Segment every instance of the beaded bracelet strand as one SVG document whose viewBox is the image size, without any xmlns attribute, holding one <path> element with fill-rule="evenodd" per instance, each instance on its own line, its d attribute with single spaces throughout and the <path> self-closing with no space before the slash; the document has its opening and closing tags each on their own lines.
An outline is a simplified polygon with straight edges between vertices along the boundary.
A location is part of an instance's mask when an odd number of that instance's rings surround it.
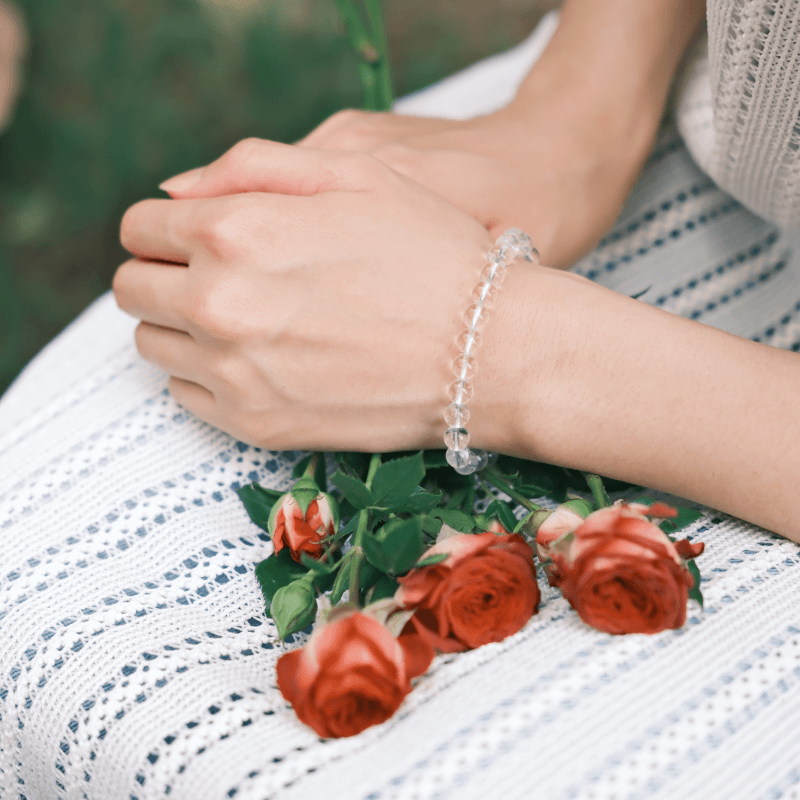
<svg viewBox="0 0 800 800">
<path fill-rule="evenodd" d="M 475 353 L 481 342 L 480 332 L 486 320 L 486 312 L 495 301 L 507 268 L 516 258 L 521 257 L 532 263 L 538 263 L 539 255 L 530 238 L 518 228 L 511 228 L 501 235 L 487 255 L 488 264 L 481 273 L 481 281 L 473 292 L 471 304 L 464 313 L 463 318 L 466 327 L 457 340 L 461 352 L 453 362 L 453 371 L 456 377 L 449 387 L 449 395 L 452 402 L 445 410 L 444 417 L 448 427 L 444 435 L 447 462 L 460 474 L 467 475 L 485 467 L 489 460 L 489 454 L 484 451 L 469 449 L 470 436 L 466 427 L 471 413 L 466 405 L 473 395 L 472 378 L 477 368 Z"/>
</svg>

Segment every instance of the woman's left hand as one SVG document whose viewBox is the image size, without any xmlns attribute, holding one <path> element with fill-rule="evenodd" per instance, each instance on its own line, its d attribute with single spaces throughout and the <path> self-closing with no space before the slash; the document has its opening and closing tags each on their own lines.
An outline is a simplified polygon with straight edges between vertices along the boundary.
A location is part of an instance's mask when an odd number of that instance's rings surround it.
<svg viewBox="0 0 800 800">
<path fill-rule="evenodd" d="M 170 389 L 177 401 L 204 419 L 245 441 L 275 449 L 388 450 L 440 445 L 456 335 L 463 329 L 462 316 L 493 241 L 484 227 L 439 197 L 366 154 L 325 152 L 257 140 L 245 140 L 207 168 L 198 184 L 179 199 L 145 200 L 130 208 L 122 221 L 122 243 L 135 257 L 118 268 L 113 289 L 120 308 L 141 319 L 135 339 L 142 356 L 171 374 Z M 504 316 L 491 321 L 481 354 L 486 360 L 474 402 L 477 420 L 508 420 L 519 382 L 499 368 L 502 363 L 513 369 L 515 360 L 492 355 L 505 336 L 515 338 L 510 297 Z M 476 445 L 491 446 L 489 429 L 470 426 Z"/>
</svg>

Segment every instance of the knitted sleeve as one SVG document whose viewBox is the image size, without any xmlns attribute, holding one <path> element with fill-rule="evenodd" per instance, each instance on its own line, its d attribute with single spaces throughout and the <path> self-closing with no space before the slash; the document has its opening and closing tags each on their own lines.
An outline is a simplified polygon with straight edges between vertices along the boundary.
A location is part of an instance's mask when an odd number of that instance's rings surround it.
<svg viewBox="0 0 800 800">
<path fill-rule="evenodd" d="M 693 65 L 680 97 L 677 112 L 678 127 L 699 164 L 720 186 L 757 214 L 788 229 L 800 230 L 800 0 L 707 0 L 708 33 L 707 50 Z"/>
</svg>

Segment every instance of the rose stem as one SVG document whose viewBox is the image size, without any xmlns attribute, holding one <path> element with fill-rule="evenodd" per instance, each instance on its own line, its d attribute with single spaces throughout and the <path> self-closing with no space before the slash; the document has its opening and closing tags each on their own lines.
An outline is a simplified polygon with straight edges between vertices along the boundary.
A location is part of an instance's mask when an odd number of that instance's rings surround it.
<svg viewBox="0 0 800 800">
<path fill-rule="evenodd" d="M 610 506 L 610 500 L 602 481 L 601 477 L 595 473 L 581 472 L 590 489 L 598 509 Z"/>
<path fill-rule="evenodd" d="M 520 505 L 532 512 L 540 510 L 543 508 L 525 497 L 520 493 L 506 480 L 506 476 L 504 476 L 493 467 L 489 466 L 479 473 L 484 480 L 510 497 Z"/>
<path fill-rule="evenodd" d="M 369 507 L 359 511 L 359 519 L 353 542 L 353 554 L 350 569 L 349 599 L 352 604 L 360 605 L 359 587 L 360 569 L 364 556 L 362 544 L 368 526 L 369 516 Z M 366 483 L 367 487 L 371 489 L 372 481 L 377 470 L 381 463 L 381 453 L 374 453 L 371 458 Z"/>
</svg>

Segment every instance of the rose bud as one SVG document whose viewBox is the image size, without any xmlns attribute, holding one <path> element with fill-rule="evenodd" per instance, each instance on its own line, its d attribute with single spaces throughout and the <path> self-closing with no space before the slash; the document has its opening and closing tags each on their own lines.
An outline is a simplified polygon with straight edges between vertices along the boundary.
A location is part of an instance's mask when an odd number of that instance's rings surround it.
<svg viewBox="0 0 800 800">
<path fill-rule="evenodd" d="M 531 548 L 519 534 L 498 535 L 488 532 L 479 534 L 457 534 L 444 539 L 423 554 L 423 559 L 438 554 L 447 554 L 447 558 L 439 563 L 413 570 L 397 580 L 400 585 L 395 595 L 395 601 L 404 608 L 416 610 L 405 629 L 415 631 L 442 652 L 455 652 L 502 640 L 520 630 L 537 609 L 540 598 Z"/>
<path fill-rule="evenodd" d="M 565 502 L 552 512 L 536 512 L 525 526 L 525 530 L 536 537 L 537 553 L 540 561 L 544 562 L 551 559 L 551 546 L 556 547 L 568 544 L 566 537 L 582 524 L 593 508 L 592 504 L 582 499 L 576 499 Z M 544 567 L 550 586 L 558 585 L 559 577 L 557 568 L 553 563 Z"/>
<path fill-rule="evenodd" d="M 316 489 L 316 495 L 304 488 L 298 491 L 296 486 L 292 491 L 284 495 L 274 504 L 269 520 L 269 532 L 277 555 L 283 547 L 288 547 L 292 557 L 296 561 L 301 562 L 300 554 L 304 552 L 313 558 L 319 558 L 323 551 L 322 539 L 333 535 L 338 527 L 338 506 L 333 497 Z M 300 503 L 294 494 L 299 495 Z M 302 502 L 307 503 L 305 510 Z"/>
<path fill-rule="evenodd" d="M 316 627 L 305 647 L 282 655 L 277 663 L 277 677 L 278 687 L 285 699 L 291 703 L 299 719 L 312 728 L 321 737 L 339 737 L 352 736 L 391 717 L 412 688 L 410 680 L 426 671 L 433 657 L 433 649 L 417 636 L 401 635 L 398 639 L 373 616 L 353 610 L 333 614 L 329 623 Z"/>
<path fill-rule="evenodd" d="M 682 626 L 685 622 L 688 591 L 694 583 L 684 560 L 701 554 L 704 546 L 683 540 L 675 544 L 648 516 L 663 518 L 675 516 L 676 510 L 660 503 L 649 506 L 638 504 L 620 504 L 593 512 L 568 536 L 552 542 L 548 550 L 556 571 L 557 585 L 584 622 L 610 634 L 637 633 L 653 633 Z"/>
</svg>

